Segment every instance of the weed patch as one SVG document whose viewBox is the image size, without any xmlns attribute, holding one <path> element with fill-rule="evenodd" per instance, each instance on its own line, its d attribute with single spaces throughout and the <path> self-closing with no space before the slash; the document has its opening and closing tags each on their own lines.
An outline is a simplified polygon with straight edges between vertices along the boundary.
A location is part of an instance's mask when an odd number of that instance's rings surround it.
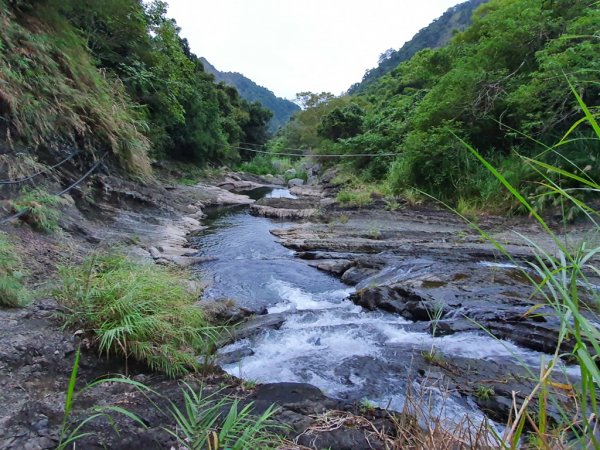
<svg viewBox="0 0 600 450">
<path fill-rule="evenodd" d="M 55 208 L 60 202 L 59 197 L 50 194 L 43 190 L 39 189 L 30 190 L 25 189 L 17 199 L 12 202 L 13 209 L 17 212 L 26 211 L 22 219 L 38 230 L 50 233 L 58 230 L 59 226 L 58 222 L 59 216 L 59 211 Z"/>
<path fill-rule="evenodd" d="M 0 232 L 0 306 L 9 307 L 18 307 L 23 306 L 29 301 L 30 295 L 28 291 L 21 282 L 24 276 L 22 262 L 5 233 Z"/>
<path fill-rule="evenodd" d="M 367 206 L 373 203 L 373 200 L 370 193 L 371 192 L 359 190 L 347 189 L 339 192 L 336 199 L 340 204 L 348 206 L 361 207 Z"/>
</svg>

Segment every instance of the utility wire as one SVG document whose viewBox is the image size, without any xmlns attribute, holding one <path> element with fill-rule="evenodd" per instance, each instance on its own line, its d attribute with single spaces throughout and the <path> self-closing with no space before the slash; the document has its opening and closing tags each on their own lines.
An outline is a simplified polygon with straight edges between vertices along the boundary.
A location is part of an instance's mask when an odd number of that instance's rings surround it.
<svg viewBox="0 0 600 450">
<path fill-rule="evenodd" d="M 65 189 L 53 195 L 59 197 L 65 194 L 80 184 L 88 177 L 93 173 L 102 162 L 107 153 L 106 151 L 100 158 L 84 175 L 75 182 Z M 31 211 L 31 208 L 27 208 L 10 216 L 4 218 L 0 220 L 0 224 L 3 224 L 12 221 L 25 215 Z"/>
<path fill-rule="evenodd" d="M 20 184 L 33 178 L 43 173 L 47 172 L 56 168 L 60 166 L 68 161 L 77 155 L 81 153 L 81 151 L 76 151 L 58 163 L 52 166 L 46 168 L 26 177 L 19 179 L 12 180 L 8 179 L 0 180 L 0 185 Z"/>
<path fill-rule="evenodd" d="M 241 150 L 264 154 L 269 154 L 273 156 L 303 156 L 326 157 L 374 157 L 393 156 L 397 156 L 397 153 L 387 153 L 375 154 L 369 153 L 353 154 L 314 154 L 284 153 L 253 149 L 244 147 L 229 147 L 237 150 Z"/>
</svg>

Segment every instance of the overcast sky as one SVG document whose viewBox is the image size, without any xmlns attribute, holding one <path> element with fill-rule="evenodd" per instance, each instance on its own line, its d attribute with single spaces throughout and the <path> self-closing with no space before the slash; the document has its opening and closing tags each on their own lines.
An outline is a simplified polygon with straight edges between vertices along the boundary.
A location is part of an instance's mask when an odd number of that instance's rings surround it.
<svg viewBox="0 0 600 450">
<path fill-rule="evenodd" d="M 361 80 L 366 69 L 376 66 L 379 55 L 389 48 L 398 49 L 418 31 L 461 0 L 205 0 L 167 0 L 169 4 L 169 15 L 174 18 L 182 29 L 182 35 L 189 40 L 192 51 L 199 56 L 203 56 L 219 70 L 240 72 L 257 83 L 273 91 L 279 96 L 292 99 L 296 93 L 303 91 L 342 93 L 353 83 Z"/>
</svg>

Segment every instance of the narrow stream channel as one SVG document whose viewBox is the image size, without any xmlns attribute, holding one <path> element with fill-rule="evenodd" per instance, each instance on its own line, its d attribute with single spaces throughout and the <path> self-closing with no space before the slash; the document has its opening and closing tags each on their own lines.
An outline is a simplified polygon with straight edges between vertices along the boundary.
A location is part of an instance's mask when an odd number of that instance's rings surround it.
<svg viewBox="0 0 600 450">
<path fill-rule="evenodd" d="M 442 350 L 445 355 L 514 362 L 520 359 L 539 365 L 539 354 L 516 346 L 509 342 L 496 340 L 482 333 L 461 333 L 444 337 L 434 338 L 422 328 L 394 314 L 367 311 L 346 299 L 355 290 L 337 279 L 308 265 L 305 261 L 295 258 L 293 252 L 278 244 L 270 229 L 298 225 L 249 215 L 248 208 L 221 208 L 211 212 L 205 223 L 209 228 L 193 240 L 201 255 L 215 258 L 197 267 L 210 284 L 204 295 L 207 299 L 232 298 L 240 305 L 270 314 L 283 314 L 286 320 L 279 330 L 266 330 L 250 338 L 241 340 L 221 349 L 220 354 L 241 354 L 241 360 L 222 366 L 229 374 L 260 382 L 304 382 L 320 387 L 328 396 L 355 401 L 368 400 L 373 404 L 394 410 L 402 410 L 409 387 L 423 391 L 424 387 L 407 384 L 415 375 L 411 363 L 411 355 L 430 350 L 433 346 Z M 474 403 L 433 385 L 425 388 L 432 412 L 454 423 L 467 414 L 476 422 L 484 417 Z M 287 190 L 275 190 L 265 195 L 275 196 L 290 196 Z M 264 195 L 266 191 L 254 192 L 255 196 Z"/>
</svg>

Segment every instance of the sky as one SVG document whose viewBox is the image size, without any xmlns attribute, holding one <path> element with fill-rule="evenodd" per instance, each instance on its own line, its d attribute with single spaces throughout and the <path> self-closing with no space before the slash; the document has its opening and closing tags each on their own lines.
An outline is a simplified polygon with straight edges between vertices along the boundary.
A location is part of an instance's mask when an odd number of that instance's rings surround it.
<svg viewBox="0 0 600 450">
<path fill-rule="evenodd" d="M 182 30 L 181 35 L 188 39 L 192 52 L 204 57 L 220 71 L 240 72 L 260 85 L 268 88 L 281 97 L 293 99 L 297 93 L 305 91 L 318 92 L 326 91 L 338 95 L 345 91 L 354 83 L 360 81 L 366 70 L 376 66 L 380 54 L 390 48 L 398 49 L 421 29 L 462 0 L 211 0 L 166 0 L 169 4 L 169 16 L 174 18 Z"/>
</svg>

